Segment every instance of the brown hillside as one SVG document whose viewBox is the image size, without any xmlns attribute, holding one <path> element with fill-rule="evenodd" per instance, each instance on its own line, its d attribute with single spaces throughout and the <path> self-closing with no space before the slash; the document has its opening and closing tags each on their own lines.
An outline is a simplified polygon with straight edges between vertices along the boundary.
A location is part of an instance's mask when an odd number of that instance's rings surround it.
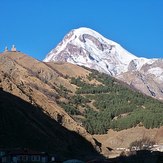
<svg viewBox="0 0 163 163">
<path fill-rule="evenodd" d="M 109 156 L 110 154 L 109 149 L 108 151 L 107 147 L 111 148 L 115 150 L 118 148 L 129 148 L 130 144 L 136 140 L 140 140 L 144 138 L 149 138 L 152 140 L 156 141 L 157 144 L 163 144 L 163 127 L 156 129 L 147 129 L 143 127 L 137 127 L 133 128 L 120 131 L 116 132 L 118 131 L 109 130 L 107 134 L 101 135 L 94 135 L 94 138 L 98 140 L 101 144 L 102 143 L 103 154 Z M 113 154 L 115 154 L 114 151 Z"/>
<path fill-rule="evenodd" d="M 43 112 L 50 116 L 53 119 L 59 122 L 63 126 L 70 130 L 78 133 L 84 137 L 88 140 L 95 146 L 94 140 L 93 140 L 91 135 L 87 133 L 87 131 L 76 122 L 56 103 L 56 99 L 60 99 L 60 96 L 57 91 L 58 91 L 60 84 L 64 85 L 68 89 L 73 91 L 75 89 L 66 78 L 66 74 L 63 74 L 62 70 L 63 64 L 60 64 L 61 68 L 59 70 L 59 64 L 49 64 L 49 65 L 34 59 L 26 55 L 19 52 L 6 52 L 1 54 L 0 55 L 0 87 L 5 91 L 17 96 L 26 101 L 30 103 L 43 109 Z M 83 72 L 80 70 L 84 76 L 84 73 L 89 73 L 83 68 L 79 68 L 76 66 L 79 69 L 83 69 Z M 67 70 L 70 69 L 68 63 L 64 65 L 68 67 Z"/>
</svg>

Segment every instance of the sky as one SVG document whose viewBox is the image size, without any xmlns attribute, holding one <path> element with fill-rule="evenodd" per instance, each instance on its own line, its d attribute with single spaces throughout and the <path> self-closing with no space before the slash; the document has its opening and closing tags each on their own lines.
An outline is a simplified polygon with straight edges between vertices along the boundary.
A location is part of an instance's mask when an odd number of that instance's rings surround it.
<svg viewBox="0 0 163 163">
<path fill-rule="evenodd" d="M 13 44 L 17 46 L 15 47 L 22 52 L 39 60 L 43 60 L 48 53 L 57 45 L 70 30 L 82 27 L 87 27 L 95 30 L 107 38 L 120 44 L 127 50 L 138 57 L 155 58 L 163 58 L 163 0 L 0 0 L 0 52 L 2 52 L 6 46 L 10 49 Z"/>
</svg>

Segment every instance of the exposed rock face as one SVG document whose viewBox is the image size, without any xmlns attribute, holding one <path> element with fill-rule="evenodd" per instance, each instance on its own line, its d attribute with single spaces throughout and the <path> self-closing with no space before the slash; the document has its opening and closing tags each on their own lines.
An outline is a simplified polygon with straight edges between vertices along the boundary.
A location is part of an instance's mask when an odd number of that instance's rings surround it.
<svg viewBox="0 0 163 163">
<path fill-rule="evenodd" d="M 114 41 L 109 40 L 105 38 L 97 32 L 87 28 L 79 28 L 72 31 L 65 36 L 61 43 L 59 43 L 57 47 L 51 50 L 44 60 L 45 62 L 54 61 L 58 61 L 69 62 L 75 64 L 80 65 L 106 73 L 115 77 L 131 85 L 142 92 L 148 95 L 163 100 L 163 85 L 160 83 L 163 83 L 163 59 L 153 59 L 139 58 L 130 53 Z"/>
<path fill-rule="evenodd" d="M 161 59 L 150 59 L 152 60 L 148 60 L 140 66 L 138 62 L 141 62 L 137 60 L 132 60 L 129 65 L 128 67 L 128 71 L 117 76 L 116 77 L 121 80 L 124 81 L 130 85 L 131 85 L 142 92 L 148 95 L 158 99 L 163 100 L 163 83 L 162 85 L 163 79 L 163 60 Z"/>
<path fill-rule="evenodd" d="M 124 81 L 130 85 L 131 85 L 142 92 L 153 97 L 163 100 L 163 87 L 162 83 L 163 79 L 163 66 L 162 68 L 163 60 L 161 59 L 156 59 L 151 62 L 150 61 L 142 65 L 140 69 L 138 70 L 137 71 L 136 64 L 133 59 L 129 65 L 129 71 L 125 73 L 119 75 L 117 78 L 123 81 Z"/>
</svg>

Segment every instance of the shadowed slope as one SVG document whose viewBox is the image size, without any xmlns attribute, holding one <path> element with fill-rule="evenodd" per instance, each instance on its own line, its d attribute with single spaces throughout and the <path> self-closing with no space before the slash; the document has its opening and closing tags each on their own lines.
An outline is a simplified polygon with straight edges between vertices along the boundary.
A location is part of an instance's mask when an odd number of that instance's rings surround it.
<svg viewBox="0 0 163 163">
<path fill-rule="evenodd" d="M 62 98 L 61 91 L 61 85 L 65 86 L 71 90 L 75 89 L 65 77 L 64 75 L 52 66 L 46 64 L 30 57 L 20 52 L 5 52 L 0 55 L 0 86 L 6 91 L 21 98 L 23 100 L 41 108 L 42 108 L 43 112 L 50 116 L 53 119 L 62 124 L 61 125 L 70 130 L 78 133 L 84 137 L 93 144 L 95 144 L 91 135 L 87 133 L 87 132 L 82 126 L 78 125 L 73 118 L 64 111 L 57 103 L 57 99 Z M 60 117 L 60 120 L 57 118 Z"/>
<path fill-rule="evenodd" d="M 24 147 L 41 151 L 47 151 L 56 153 L 64 157 L 83 157 L 83 156 L 87 157 L 98 154 L 93 150 L 93 146 L 82 137 L 75 133 L 66 129 L 60 125 L 55 121 L 42 112 L 41 108 L 38 108 L 26 102 L 21 99 L 6 92 L 0 89 L 0 148 L 16 148 L 20 147 L 24 148 Z"/>
</svg>

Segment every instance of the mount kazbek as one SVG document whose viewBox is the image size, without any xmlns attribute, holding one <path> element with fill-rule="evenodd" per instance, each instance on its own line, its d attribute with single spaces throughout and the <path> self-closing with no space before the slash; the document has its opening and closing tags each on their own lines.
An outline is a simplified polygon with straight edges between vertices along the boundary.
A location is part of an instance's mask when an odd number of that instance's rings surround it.
<svg viewBox="0 0 163 163">
<path fill-rule="evenodd" d="M 130 53 L 117 43 L 106 38 L 97 32 L 89 28 L 81 27 L 82 28 L 75 29 L 70 31 L 57 46 L 57 47 L 51 50 L 43 61 L 48 62 L 54 61 L 55 62 L 67 62 L 78 65 L 83 66 L 94 69 L 112 76 L 128 84 L 132 87 L 140 91 L 145 94 L 161 100 L 163 100 L 163 59 L 154 59 L 140 58 Z"/>
</svg>

